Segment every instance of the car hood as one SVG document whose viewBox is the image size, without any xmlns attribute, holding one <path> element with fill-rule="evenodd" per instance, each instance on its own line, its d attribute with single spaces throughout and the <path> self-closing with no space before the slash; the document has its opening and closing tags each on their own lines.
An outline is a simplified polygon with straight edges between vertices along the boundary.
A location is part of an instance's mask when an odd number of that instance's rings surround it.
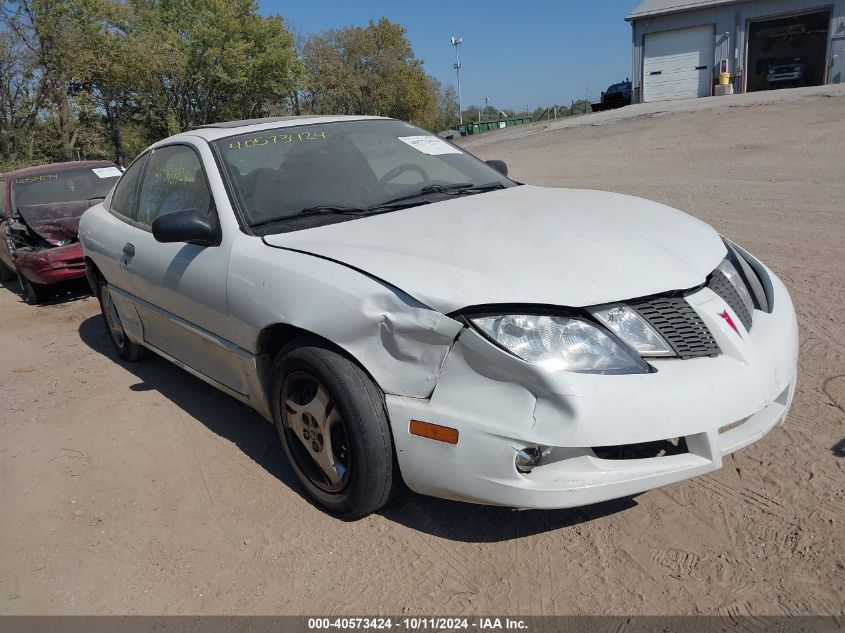
<svg viewBox="0 0 845 633">
<path fill-rule="evenodd" d="M 386 281 L 431 307 L 446 313 L 469 306 L 510 303 L 542 304 L 582 307 L 700 286 L 727 253 L 718 234 L 706 224 L 671 207 L 629 196 L 597 191 L 544 188 L 526 185 L 309 229 L 264 237 L 269 246 L 291 249 L 334 260 Z"/>
</svg>

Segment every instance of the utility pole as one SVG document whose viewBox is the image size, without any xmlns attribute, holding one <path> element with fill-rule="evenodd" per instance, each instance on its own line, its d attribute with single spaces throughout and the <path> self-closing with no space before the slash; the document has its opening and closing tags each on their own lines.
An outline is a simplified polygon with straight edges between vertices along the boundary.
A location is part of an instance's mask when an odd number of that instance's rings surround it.
<svg viewBox="0 0 845 633">
<path fill-rule="evenodd" d="M 460 74 L 461 64 L 459 58 L 459 53 L 458 48 L 462 43 L 462 37 L 453 37 L 451 39 L 451 43 L 455 48 L 456 60 L 453 66 L 456 72 L 457 88 L 459 104 L 459 124 L 463 125 L 462 114 L 462 101 L 461 97 Z"/>
<path fill-rule="evenodd" d="M 591 84 L 589 82 L 585 84 L 585 93 L 584 108 L 584 112 L 585 116 L 588 113 L 587 108 L 588 108 L 588 104 L 590 101 L 589 97 L 590 89 Z"/>
</svg>

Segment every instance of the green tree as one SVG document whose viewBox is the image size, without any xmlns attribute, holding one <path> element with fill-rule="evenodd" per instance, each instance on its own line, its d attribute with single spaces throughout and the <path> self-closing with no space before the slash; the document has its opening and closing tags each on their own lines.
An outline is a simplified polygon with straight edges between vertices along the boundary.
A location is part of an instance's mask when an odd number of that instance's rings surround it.
<svg viewBox="0 0 845 633">
<path fill-rule="evenodd" d="M 37 126 L 39 117 L 46 117 L 41 121 L 52 133 L 56 146 L 54 150 L 60 159 L 69 160 L 76 157 L 80 129 L 74 97 L 87 75 L 94 52 L 84 46 L 91 21 L 91 14 L 95 0 L 19 0 L 3 4 L 0 18 L 7 32 L 13 34 L 18 47 L 25 52 L 28 67 L 21 79 L 28 82 L 34 96 L 29 106 L 30 110 L 25 118 Z"/>
<path fill-rule="evenodd" d="M 444 86 L 436 79 L 429 76 L 430 103 L 427 115 L 417 122 L 422 126 L 433 131 L 440 131 L 450 129 L 456 129 L 459 123 L 457 90 L 451 85 Z"/>
<path fill-rule="evenodd" d="M 16 0 L 0 4 L 0 171 L 12 166 L 85 158 L 112 158 L 124 165 L 145 146 L 168 135 L 206 123 L 294 112 L 376 114 L 412 121 L 433 130 L 457 126 L 456 91 L 426 75 L 409 42 L 404 27 L 384 19 L 295 41 L 280 16 L 261 17 L 255 0 Z"/>
<path fill-rule="evenodd" d="M 33 131 L 36 124 L 38 111 L 37 104 L 41 98 L 39 82 L 35 79 L 36 67 L 33 55 L 26 48 L 17 34 L 11 30 L 0 31 L 0 171 L 32 159 L 35 151 Z"/>
<path fill-rule="evenodd" d="M 134 145 L 127 150 L 124 130 L 142 110 L 142 103 L 147 95 L 156 89 L 155 76 L 161 73 L 165 60 L 160 54 L 155 42 L 137 25 L 135 13 L 130 5 L 106 1 L 101 4 L 100 18 L 97 30 L 91 33 L 87 46 L 98 53 L 91 64 L 88 81 L 85 86 L 93 101 L 94 109 L 100 116 L 105 135 L 112 145 L 114 158 L 119 164 L 125 164 L 140 148 Z"/>
<path fill-rule="evenodd" d="M 308 38 L 303 47 L 303 61 L 305 68 L 305 83 L 304 98 L 308 111 L 318 113 L 382 115 L 420 123 L 432 120 L 432 87 L 422 67 L 422 62 L 415 57 L 404 27 L 383 17 L 378 22 L 370 21 L 367 27 L 352 27 L 324 32 Z"/>
<path fill-rule="evenodd" d="M 186 130 L 193 126 L 221 120 L 258 117 L 267 114 L 272 107 L 286 101 L 297 88 L 302 67 L 296 57 L 292 37 L 279 16 L 261 17 L 253 0 L 133 0 L 139 23 L 148 41 L 154 41 L 160 57 L 155 73 L 158 89 L 146 97 L 153 112 L 163 114 L 169 132 Z"/>
</svg>

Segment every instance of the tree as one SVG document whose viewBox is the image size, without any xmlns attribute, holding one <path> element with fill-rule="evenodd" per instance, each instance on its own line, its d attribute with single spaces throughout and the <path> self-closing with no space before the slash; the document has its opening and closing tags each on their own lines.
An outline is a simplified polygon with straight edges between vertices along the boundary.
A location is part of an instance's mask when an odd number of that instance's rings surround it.
<svg viewBox="0 0 845 633">
<path fill-rule="evenodd" d="M 426 116 L 417 120 L 421 126 L 433 131 L 439 131 L 457 128 L 459 123 L 457 90 L 451 85 L 443 86 L 438 80 L 432 77 L 428 77 L 430 92 L 430 102 Z"/>
<path fill-rule="evenodd" d="M 114 0 L 23 0 L 15 3 L 4 3 L 0 19 L 4 28 L 3 59 L 17 59 L 2 82 L 7 89 L 13 83 L 17 97 L 27 114 L 19 117 L 24 123 L 23 127 L 12 124 L 16 137 L 26 132 L 31 137 L 26 162 L 34 162 L 40 154 L 54 161 L 91 157 L 115 157 L 121 162 L 125 155 L 122 147 L 118 106 L 144 86 L 144 65 L 150 57 L 128 43 L 124 5 Z M 9 143 L 10 154 L 5 162 L 16 162 L 20 143 L 15 141 Z"/>
<path fill-rule="evenodd" d="M 308 38 L 303 47 L 303 61 L 305 69 L 305 100 L 309 111 L 317 113 L 382 115 L 420 123 L 432 117 L 432 87 L 422 67 L 422 62 L 415 57 L 404 27 L 382 17 L 378 22 L 370 21 L 367 27 L 352 27 L 324 32 Z"/>
<path fill-rule="evenodd" d="M 16 32 L 9 30 L 0 32 L 0 158 L 0 171 L 9 166 L 16 166 L 20 161 L 31 160 L 34 154 L 34 148 L 32 132 L 38 112 L 37 104 L 41 98 L 39 91 L 39 83 L 35 78 L 36 66 L 32 53 L 25 48 Z"/>
<path fill-rule="evenodd" d="M 321 113 L 379 114 L 407 120 L 433 130 L 456 127 L 458 107 L 455 90 L 426 75 L 409 42 L 404 28 L 386 19 L 295 40 L 280 16 L 261 17 L 255 0 L 13 0 L 0 4 L 0 172 L 19 165 L 82 158 L 111 158 L 126 165 L 143 147 L 171 134 L 211 122 L 300 112 Z"/>
<path fill-rule="evenodd" d="M 113 147 L 114 159 L 120 164 L 125 164 L 141 148 L 133 146 L 128 153 L 124 140 L 125 128 L 131 124 L 132 118 L 141 111 L 144 96 L 155 89 L 154 75 L 161 72 L 166 60 L 160 54 L 154 42 L 137 26 L 133 9 L 128 5 L 105 1 L 101 6 L 99 28 L 92 33 L 88 46 L 98 52 L 91 66 L 86 89 L 93 100 L 95 110 L 101 112 L 107 135 Z"/>
<path fill-rule="evenodd" d="M 292 36 L 279 16 L 263 17 L 258 14 L 256 1 L 250 0 L 133 0 L 143 30 L 157 42 L 157 48 L 164 53 L 164 62 L 155 73 L 159 88 L 157 94 L 150 95 L 151 105 L 157 110 L 165 109 L 172 116 L 170 124 L 183 131 L 195 125 L 221 120 L 258 117 L 266 114 L 272 106 L 285 102 L 297 88 L 301 71 L 300 64 L 296 57 Z"/>
<path fill-rule="evenodd" d="M 18 0 L 13 3 L 4 3 L 0 17 L 6 30 L 14 36 L 14 45 L 26 52 L 26 68 L 20 79 L 29 83 L 33 97 L 26 119 L 34 124 L 45 109 L 48 119 L 44 122 L 58 142 L 57 155 L 66 161 L 75 158 L 78 135 L 78 119 L 73 100 L 74 92 L 86 77 L 94 53 L 84 46 L 96 0 Z"/>
</svg>

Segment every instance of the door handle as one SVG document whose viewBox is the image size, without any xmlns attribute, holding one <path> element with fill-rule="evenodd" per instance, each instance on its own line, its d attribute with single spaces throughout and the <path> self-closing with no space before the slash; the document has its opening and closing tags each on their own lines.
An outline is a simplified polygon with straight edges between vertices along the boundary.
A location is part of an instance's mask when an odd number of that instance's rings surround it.
<svg viewBox="0 0 845 633">
<path fill-rule="evenodd" d="M 125 244 L 122 250 L 125 256 L 128 257 L 133 257 L 135 254 L 135 248 L 133 244 L 129 243 Z"/>
</svg>

